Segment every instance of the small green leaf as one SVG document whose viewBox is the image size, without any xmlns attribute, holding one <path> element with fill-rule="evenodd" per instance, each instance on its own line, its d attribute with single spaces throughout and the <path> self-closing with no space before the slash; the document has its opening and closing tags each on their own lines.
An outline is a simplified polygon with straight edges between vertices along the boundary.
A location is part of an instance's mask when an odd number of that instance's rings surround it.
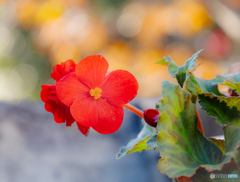
<svg viewBox="0 0 240 182">
<path fill-rule="evenodd" d="M 240 141 L 240 128 L 231 125 L 224 127 L 225 143 L 225 153 L 224 155 L 217 145 L 203 136 L 197 127 L 197 119 L 195 115 L 196 105 L 191 102 L 191 94 L 181 88 L 164 80 L 162 90 L 162 96 L 161 105 L 159 111 L 162 114 L 159 118 L 157 129 L 158 129 L 157 145 L 157 149 L 160 153 L 161 157 L 158 166 L 161 173 L 166 174 L 172 178 L 177 178 L 181 176 L 191 177 L 199 167 L 205 168 L 208 171 L 221 170 L 224 164 L 229 163 L 234 155 Z M 234 140 L 230 140 L 229 138 L 234 138 Z"/>
<path fill-rule="evenodd" d="M 228 80 L 232 80 L 232 82 L 236 83 L 240 83 L 240 72 L 238 73 L 226 75 L 222 75 L 220 74 L 218 75 L 214 78 L 210 80 L 208 80 L 208 83 L 213 85 L 217 84 L 218 85 L 222 84 Z"/>
<path fill-rule="evenodd" d="M 206 93 L 211 93 L 217 96 L 225 96 L 219 92 L 218 87 L 216 84 L 210 84 L 209 80 L 207 80 L 196 77 L 191 73 L 189 73 L 189 76 L 186 82 L 186 89 L 192 92 L 197 95 L 199 94 Z"/>
<path fill-rule="evenodd" d="M 158 110 L 159 110 L 160 107 L 160 103 L 158 101 L 155 106 L 155 109 Z"/>
<path fill-rule="evenodd" d="M 191 58 L 187 60 L 185 64 L 178 68 L 176 75 L 177 80 L 180 86 L 183 87 L 184 83 L 186 80 L 191 69 L 193 69 L 195 66 L 196 60 L 197 62 L 196 58 L 198 55 L 202 50 L 199 50 L 198 52 L 194 54 Z"/>
<path fill-rule="evenodd" d="M 238 73 L 226 75 L 220 75 L 220 74 L 215 77 L 215 78 L 210 80 L 206 80 L 208 84 L 215 85 L 221 85 L 219 84 L 225 85 L 229 87 L 239 93 L 240 93 L 240 72 L 238 72 Z"/>
<path fill-rule="evenodd" d="M 165 57 L 160 60 L 157 62 L 156 62 L 157 64 L 166 65 L 168 66 L 168 73 L 172 75 L 171 76 L 175 77 L 176 74 L 179 67 L 169 56 L 167 57 Z"/>
<path fill-rule="evenodd" d="M 151 145 L 153 145 L 154 144 L 150 141 L 147 140 L 151 139 L 152 141 L 151 136 L 156 135 L 156 129 L 150 126 L 144 121 L 143 122 L 144 127 L 143 128 L 138 135 L 137 138 L 131 140 L 126 146 L 122 147 L 117 155 L 117 159 L 119 159 L 124 156 L 131 153 L 138 152 L 151 149 L 153 148 L 151 146 L 147 146 L 147 142 Z"/>
<path fill-rule="evenodd" d="M 184 83 L 186 80 L 188 76 L 189 72 L 195 68 L 196 58 L 198 55 L 202 50 L 199 50 L 198 52 L 194 54 L 191 58 L 186 61 L 185 64 L 180 67 L 169 57 L 165 57 L 158 61 L 157 64 L 167 65 L 168 67 L 168 71 L 171 76 L 176 77 L 177 80 L 180 86 L 183 87 Z"/>
</svg>

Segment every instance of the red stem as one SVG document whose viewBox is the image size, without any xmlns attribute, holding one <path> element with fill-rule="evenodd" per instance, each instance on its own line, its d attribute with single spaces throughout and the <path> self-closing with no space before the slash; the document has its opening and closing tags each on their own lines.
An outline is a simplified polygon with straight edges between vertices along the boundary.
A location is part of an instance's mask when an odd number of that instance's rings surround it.
<svg viewBox="0 0 240 182">
<path fill-rule="evenodd" d="M 143 118 L 143 111 L 130 104 L 126 104 L 122 106 L 131 111 L 140 117 Z"/>
<path fill-rule="evenodd" d="M 197 126 L 200 131 L 202 132 L 203 136 L 205 136 L 204 130 L 202 124 L 199 114 L 197 108 L 195 114 L 197 116 L 198 120 Z"/>
</svg>

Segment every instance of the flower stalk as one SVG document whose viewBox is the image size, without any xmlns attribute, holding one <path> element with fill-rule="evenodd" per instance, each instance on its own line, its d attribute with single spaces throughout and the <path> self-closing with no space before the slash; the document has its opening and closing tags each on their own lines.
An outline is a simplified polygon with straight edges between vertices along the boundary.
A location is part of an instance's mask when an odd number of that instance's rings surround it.
<svg viewBox="0 0 240 182">
<path fill-rule="evenodd" d="M 128 103 L 129 104 L 124 104 L 123 107 L 129 110 L 139 116 L 139 117 L 143 118 L 143 111 L 132 105 Z"/>
</svg>

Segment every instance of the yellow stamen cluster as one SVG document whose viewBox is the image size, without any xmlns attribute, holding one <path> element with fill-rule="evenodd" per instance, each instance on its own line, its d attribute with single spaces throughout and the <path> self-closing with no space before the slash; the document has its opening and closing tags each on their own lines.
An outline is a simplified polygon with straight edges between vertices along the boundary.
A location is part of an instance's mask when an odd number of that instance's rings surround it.
<svg viewBox="0 0 240 182">
<path fill-rule="evenodd" d="M 94 99 L 98 99 L 102 96 L 101 95 L 102 90 L 100 88 L 96 87 L 95 89 L 91 89 L 90 91 L 90 95 L 94 97 Z"/>
</svg>

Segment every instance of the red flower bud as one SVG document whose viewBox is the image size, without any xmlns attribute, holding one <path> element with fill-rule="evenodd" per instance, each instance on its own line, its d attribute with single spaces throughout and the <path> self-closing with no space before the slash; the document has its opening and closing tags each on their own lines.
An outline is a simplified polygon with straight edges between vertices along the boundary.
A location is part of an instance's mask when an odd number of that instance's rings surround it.
<svg viewBox="0 0 240 182">
<path fill-rule="evenodd" d="M 231 89 L 228 90 L 230 96 L 239 96 L 239 95 L 235 90 Z"/>
<path fill-rule="evenodd" d="M 157 125 L 158 119 L 160 115 L 158 110 L 154 109 L 148 109 L 144 111 L 144 119 L 146 122 L 148 124 L 153 127 L 156 127 Z"/>
</svg>

